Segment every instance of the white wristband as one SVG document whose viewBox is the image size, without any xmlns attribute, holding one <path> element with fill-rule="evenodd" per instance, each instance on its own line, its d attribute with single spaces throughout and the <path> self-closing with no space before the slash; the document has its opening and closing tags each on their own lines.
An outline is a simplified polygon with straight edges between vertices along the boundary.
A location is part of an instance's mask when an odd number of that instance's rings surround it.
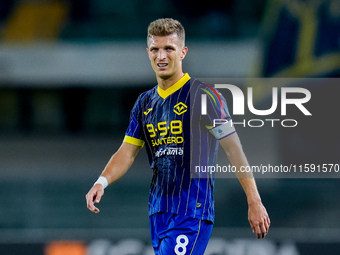
<svg viewBox="0 0 340 255">
<path fill-rule="evenodd" d="M 102 176 L 100 176 L 94 184 L 94 185 L 99 184 L 101 184 L 102 185 L 104 189 L 108 186 L 108 181 L 106 177 Z"/>
</svg>

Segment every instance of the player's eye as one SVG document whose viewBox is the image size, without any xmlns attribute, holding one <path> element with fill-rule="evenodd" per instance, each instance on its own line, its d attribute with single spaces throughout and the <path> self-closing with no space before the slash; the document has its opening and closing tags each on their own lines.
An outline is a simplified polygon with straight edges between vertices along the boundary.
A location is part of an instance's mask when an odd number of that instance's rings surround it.
<svg viewBox="0 0 340 255">
<path fill-rule="evenodd" d="M 151 48 L 150 50 L 151 52 L 155 52 L 159 49 L 157 48 Z"/>
<path fill-rule="evenodd" d="M 173 47 L 166 47 L 166 50 L 171 51 L 175 50 L 174 49 Z"/>
</svg>

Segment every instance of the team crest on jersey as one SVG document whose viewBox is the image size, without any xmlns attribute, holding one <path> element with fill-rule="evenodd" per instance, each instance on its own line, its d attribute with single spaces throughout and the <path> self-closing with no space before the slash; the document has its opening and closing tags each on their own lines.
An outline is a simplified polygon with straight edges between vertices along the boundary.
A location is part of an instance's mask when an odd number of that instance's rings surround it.
<svg viewBox="0 0 340 255">
<path fill-rule="evenodd" d="M 184 103 L 180 102 L 181 103 L 176 104 L 174 107 L 173 111 L 178 115 L 180 115 L 186 112 L 187 111 L 187 107 Z"/>
</svg>

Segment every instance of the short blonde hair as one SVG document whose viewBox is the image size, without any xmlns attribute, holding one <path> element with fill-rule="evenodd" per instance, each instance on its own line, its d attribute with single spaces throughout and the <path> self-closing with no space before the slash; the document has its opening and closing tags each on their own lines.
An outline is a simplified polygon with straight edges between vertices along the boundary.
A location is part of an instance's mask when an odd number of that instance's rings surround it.
<svg viewBox="0 0 340 255">
<path fill-rule="evenodd" d="M 176 33 L 178 37 L 179 41 L 179 42 L 183 44 L 184 47 L 185 43 L 185 32 L 184 28 L 180 22 L 171 18 L 161 18 L 163 19 L 158 19 L 150 23 L 148 27 L 148 32 L 147 41 L 150 37 L 155 36 L 167 36 Z"/>
</svg>

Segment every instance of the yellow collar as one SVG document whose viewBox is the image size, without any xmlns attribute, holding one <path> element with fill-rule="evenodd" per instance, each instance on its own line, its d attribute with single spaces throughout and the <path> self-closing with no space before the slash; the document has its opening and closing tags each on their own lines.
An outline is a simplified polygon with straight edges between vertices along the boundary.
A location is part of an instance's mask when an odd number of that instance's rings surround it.
<svg viewBox="0 0 340 255">
<path fill-rule="evenodd" d="M 178 90 L 182 87 L 189 81 L 191 77 L 187 74 L 189 73 L 185 73 L 181 78 L 181 79 L 177 81 L 177 82 L 167 89 L 165 90 L 161 89 L 158 85 L 157 90 L 157 91 L 160 97 L 162 97 L 164 99 Z"/>
</svg>

